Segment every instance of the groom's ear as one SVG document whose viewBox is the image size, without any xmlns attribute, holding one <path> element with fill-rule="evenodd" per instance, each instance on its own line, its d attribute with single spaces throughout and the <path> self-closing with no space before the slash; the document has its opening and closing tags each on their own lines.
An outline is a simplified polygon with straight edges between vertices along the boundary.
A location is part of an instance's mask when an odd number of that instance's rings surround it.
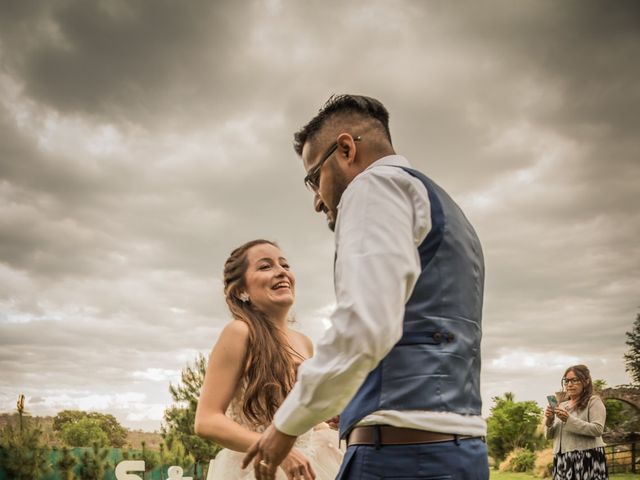
<svg viewBox="0 0 640 480">
<path fill-rule="evenodd" d="M 350 166 L 355 162 L 357 151 L 356 142 L 350 134 L 346 133 L 341 133 L 337 138 L 337 145 L 338 157 L 340 161 L 345 163 Z"/>
<path fill-rule="evenodd" d="M 354 141 L 352 136 L 347 133 L 341 133 L 338 137 L 336 141 L 338 145 L 338 155 L 341 160 L 346 160 L 350 162 L 354 160 L 356 155 L 356 142 Z"/>
</svg>

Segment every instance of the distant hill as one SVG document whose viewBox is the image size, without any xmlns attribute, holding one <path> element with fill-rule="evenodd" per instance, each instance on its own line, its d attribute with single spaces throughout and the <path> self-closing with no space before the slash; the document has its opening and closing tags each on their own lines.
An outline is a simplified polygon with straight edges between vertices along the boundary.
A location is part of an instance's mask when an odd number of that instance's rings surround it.
<svg viewBox="0 0 640 480">
<path fill-rule="evenodd" d="M 127 430 L 127 446 L 133 449 L 141 449 L 141 443 L 146 441 L 146 447 L 153 450 L 159 451 L 159 444 L 163 441 L 160 433 L 154 432 L 146 432 L 138 430 Z M 53 429 L 53 421 L 54 417 L 48 416 L 43 417 L 31 416 L 25 416 L 23 421 L 30 422 L 35 422 L 43 432 L 44 439 L 48 446 L 63 446 L 58 438 L 57 433 Z M 17 413 L 13 414 L 5 414 L 0 414 L 0 428 L 3 428 L 5 425 L 10 424 L 18 428 L 19 417 Z"/>
<path fill-rule="evenodd" d="M 159 445 L 163 440 L 160 434 L 156 432 L 145 432 L 137 430 L 128 430 L 127 442 L 130 447 L 134 449 L 141 449 L 141 442 L 144 441 L 146 442 L 146 447 L 153 450 L 159 451 Z"/>
</svg>

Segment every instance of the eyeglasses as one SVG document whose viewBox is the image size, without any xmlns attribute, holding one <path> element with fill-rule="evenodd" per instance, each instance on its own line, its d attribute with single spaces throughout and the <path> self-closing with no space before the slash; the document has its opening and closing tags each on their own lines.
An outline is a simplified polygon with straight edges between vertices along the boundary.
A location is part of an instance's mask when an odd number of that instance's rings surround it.
<svg viewBox="0 0 640 480">
<path fill-rule="evenodd" d="M 330 147 L 319 162 L 308 172 L 304 179 L 305 186 L 314 193 L 317 193 L 319 189 L 320 171 L 323 165 L 331 156 L 338 148 L 337 140 Z M 357 136 L 352 139 L 357 142 L 361 141 L 361 136 Z"/>
<path fill-rule="evenodd" d="M 581 383 L 581 380 L 577 379 L 579 378 L 574 378 L 566 379 L 568 378 L 563 378 L 562 380 L 562 384 L 566 386 L 567 385 L 573 385 Z"/>
</svg>

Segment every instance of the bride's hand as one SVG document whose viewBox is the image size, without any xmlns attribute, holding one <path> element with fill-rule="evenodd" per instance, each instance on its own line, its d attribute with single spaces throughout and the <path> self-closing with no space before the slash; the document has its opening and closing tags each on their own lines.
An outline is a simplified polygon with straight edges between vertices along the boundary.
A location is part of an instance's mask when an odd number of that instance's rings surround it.
<svg viewBox="0 0 640 480">
<path fill-rule="evenodd" d="M 294 447 L 292 449 L 280 466 L 284 471 L 288 480 L 314 480 L 316 476 L 310 463 L 302 453 Z"/>
</svg>

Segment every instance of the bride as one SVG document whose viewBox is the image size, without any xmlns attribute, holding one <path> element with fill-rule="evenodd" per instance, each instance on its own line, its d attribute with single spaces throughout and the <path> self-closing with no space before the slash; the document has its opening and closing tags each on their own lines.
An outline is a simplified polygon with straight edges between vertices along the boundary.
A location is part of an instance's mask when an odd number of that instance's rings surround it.
<svg viewBox="0 0 640 480">
<path fill-rule="evenodd" d="M 309 337 L 288 328 L 289 312 L 295 297 L 295 277 L 277 244 L 264 240 L 254 240 L 235 249 L 224 265 L 224 294 L 233 320 L 224 327 L 211 353 L 196 412 L 195 430 L 198 435 L 216 442 L 224 448 L 210 464 L 207 480 L 254 479 L 253 468 L 241 469 L 244 452 L 260 437 L 260 433 L 270 424 L 276 411 L 295 382 L 297 367 L 314 353 Z M 338 433 L 323 423 L 298 438 L 294 447 L 278 470 L 276 479 L 334 480 L 342 460 L 342 453 L 338 448 Z"/>
</svg>

